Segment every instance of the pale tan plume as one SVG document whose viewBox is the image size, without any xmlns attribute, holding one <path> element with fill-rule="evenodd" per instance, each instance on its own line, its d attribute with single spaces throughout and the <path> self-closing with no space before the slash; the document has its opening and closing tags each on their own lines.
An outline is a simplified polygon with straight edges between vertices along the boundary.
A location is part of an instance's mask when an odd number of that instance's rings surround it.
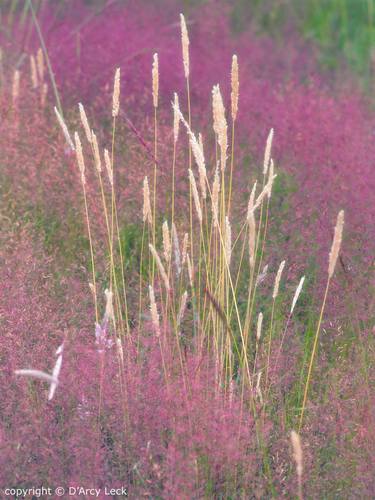
<svg viewBox="0 0 375 500">
<path fill-rule="evenodd" d="M 334 236 L 331 249 L 329 256 L 328 275 L 330 279 L 333 275 L 341 246 L 343 229 L 344 225 L 344 212 L 342 209 L 338 214 L 335 228 L 334 232 Z"/>
<path fill-rule="evenodd" d="M 113 187 L 114 183 L 113 172 L 113 168 L 109 153 L 107 149 L 104 149 L 104 157 L 105 165 L 109 181 L 112 187 Z"/>
<path fill-rule="evenodd" d="M 191 169 L 188 169 L 189 175 L 190 185 L 191 185 L 194 202 L 199 222 L 202 224 L 203 217 L 202 214 L 201 204 L 200 203 L 198 191 L 196 183 L 195 178 Z"/>
<path fill-rule="evenodd" d="M 233 55 L 232 59 L 231 76 L 231 107 L 232 117 L 233 123 L 236 119 L 238 110 L 239 90 L 239 75 L 238 60 L 237 55 Z"/>
<path fill-rule="evenodd" d="M 83 103 L 79 103 L 79 109 L 81 121 L 86 135 L 87 140 L 90 144 L 92 141 L 92 135 L 87 116 L 83 105 L 81 104 Z"/>
<path fill-rule="evenodd" d="M 168 277 L 164 267 L 158 254 L 154 246 L 150 243 L 149 246 L 152 255 L 155 260 L 157 267 L 159 271 L 165 287 L 168 292 L 170 289 L 170 285 Z"/>
<path fill-rule="evenodd" d="M 152 323 L 154 327 L 157 337 L 160 337 L 161 332 L 160 327 L 160 320 L 159 315 L 156 304 L 154 290 L 152 285 L 149 285 L 150 310 Z"/>
<path fill-rule="evenodd" d="M 228 141 L 227 134 L 227 123 L 225 115 L 225 109 L 219 85 L 214 85 L 212 92 L 213 119 L 214 125 L 213 123 L 214 130 L 217 136 L 218 143 L 220 147 L 221 157 L 221 171 L 224 172 L 226 166 L 227 154 Z"/>
<path fill-rule="evenodd" d="M 272 127 L 267 138 L 265 150 L 263 168 L 263 174 L 266 175 L 267 173 L 270 161 L 271 155 L 272 144 L 274 132 L 274 131 Z"/>
<path fill-rule="evenodd" d="M 92 142 L 94 155 L 95 166 L 98 173 L 100 174 L 102 170 L 102 166 L 101 161 L 100 152 L 96 136 L 94 132 L 95 131 L 91 131 Z"/>
<path fill-rule="evenodd" d="M 158 55 L 156 52 L 153 56 L 152 75 L 152 86 L 153 100 L 153 104 L 154 108 L 158 108 L 159 87 L 159 70 Z"/>
<path fill-rule="evenodd" d="M 77 161 L 81 176 L 81 180 L 83 185 L 87 184 L 86 183 L 85 172 L 85 164 L 83 154 L 82 147 L 78 132 L 75 132 L 75 148 Z"/>
<path fill-rule="evenodd" d="M 171 244 L 171 239 L 168 224 L 167 220 L 166 222 L 165 220 L 162 226 L 163 249 L 164 257 L 167 263 L 169 263 L 171 258 L 172 249 Z"/>
<path fill-rule="evenodd" d="M 148 180 L 147 175 L 144 179 L 143 184 L 143 222 L 147 222 L 146 221 L 150 224 L 152 224 L 152 214 L 151 210 L 150 193 Z"/>
<path fill-rule="evenodd" d="M 174 107 L 173 105 L 174 113 L 173 129 L 174 139 L 174 143 L 176 144 L 178 139 L 179 131 L 179 129 L 180 117 L 178 113 L 179 107 L 179 103 L 178 94 L 174 92 Z"/>
<path fill-rule="evenodd" d="M 42 82 L 44 81 L 45 67 L 44 60 L 44 56 L 42 48 L 40 47 L 37 52 L 36 61 L 37 59 L 37 68 L 40 81 Z"/>
<path fill-rule="evenodd" d="M 19 70 L 15 70 L 13 75 L 12 92 L 12 100 L 14 106 L 18 100 L 19 96 L 20 82 L 20 72 Z"/>
<path fill-rule="evenodd" d="M 184 74 L 186 79 L 189 78 L 190 69 L 189 50 L 189 39 L 188 32 L 185 19 L 183 14 L 181 12 L 180 17 L 181 34 L 182 48 L 182 54 L 184 70 Z"/>
<path fill-rule="evenodd" d="M 112 101 L 112 117 L 114 118 L 118 116 L 120 107 L 120 68 L 117 68 L 115 74 L 114 79 L 114 83 Z"/>
<path fill-rule="evenodd" d="M 275 280 L 273 292 L 272 296 L 275 300 L 278 295 L 279 291 L 279 287 L 282 273 L 285 266 L 285 260 L 284 260 L 280 263 Z"/>
<path fill-rule="evenodd" d="M 63 119 L 55 105 L 54 109 L 57 119 L 61 128 L 66 141 L 72 151 L 75 151 L 75 147 L 72 140 L 68 129 Z"/>
<path fill-rule="evenodd" d="M 33 89 L 36 89 L 38 86 L 38 76 L 36 63 L 34 55 L 30 55 L 30 68 L 31 80 Z"/>
</svg>

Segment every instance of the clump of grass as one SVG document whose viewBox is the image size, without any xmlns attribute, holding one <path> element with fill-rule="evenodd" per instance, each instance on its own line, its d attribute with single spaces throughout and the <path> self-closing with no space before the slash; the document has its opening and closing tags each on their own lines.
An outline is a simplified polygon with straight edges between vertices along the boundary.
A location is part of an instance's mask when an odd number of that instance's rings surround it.
<svg viewBox="0 0 375 500">
<path fill-rule="evenodd" d="M 207 167 L 201 134 L 193 133 L 191 121 L 189 47 L 189 40 L 185 19 L 181 14 L 182 57 L 187 89 L 186 102 L 174 93 L 173 110 L 172 208 L 170 221 L 161 222 L 157 209 L 158 145 L 159 67 L 158 55 L 154 54 L 152 68 L 152 102 L 154 113 L 154 167 L 151 193 L 147 176 L 143 182 L 143 232 L 139 271 L 138 303 L 128 304 L 127 299 L 121 241 L 117 218 L 115 168 L 116 121 L 120 106 L 120 69 L 115 70 L 112 111 L 113 124 L 111 153 L 104 148 L 104 158 L 111 192 L 105 193 L 101 178 L 100 150 L 95 134 L 90 128 L 84 108 L 80 106 L 81 118 L 87 140 L 91 147 L 92 159 L 98 173 L 103 207 L 102 212 L 107 231 L 109 281 L 115 304 L 112 323 L 119 359 L 124 358 L 123 339 L 136 346 L 136 358 L 141 365 L 145 349 L 142 317 L 145 313 L 145 304 L 149 304 L 153 331 L 159 345 L 165 383 L 168 390 L 177 374 L 183 379 L 184 401 L 188 404 L 192 389 L 188 374 L 189 355 L 196 355 L 214 370 L 214 391 L 233 401 L 234 394 L 239 399 L 241 417 L 249 411 L 254 419 L 257 439 L 270 491 L 274 490 L 267 448 L 264 443 L 263 430 L 272 383 L 269 376 L 272 364 L 278 360 L 286 333 L 303 285 L 304 276 L 300 281 L 293 298 L 276 358 L 272 343 L 275 311 L 280 307 L 277 301 L 285 260 L 280 264 L 275 277 L 270 318 L 255 310 L 259 286 L 263 278 L 262 265 L 267 237 L 270 203 L 274 180 L 277 176 L 272 155 L 273 129 L 269 132 L 265 149 L 261 180 L 252 186 L 245 222 L 231 220 L 230 210 L 233 200 L 232 179 L 236 161 L 235 148 L 235 124 L 239 103 L 239 70 L 237 57 L 233 55 L 231 73 L 231 141 L 228 141 L 228 128 L 224 99 L 218 84 L 214 86 L 212 92 L 213 126 L 215 145 L 216 165 Z M 176 163 L 176 146 L 179 141 L 185 144 L 187 152 L 186 169 L 188 173 L 190 206 L 189 233 L 185 233 L 182 251 L 179 242 L 185 228 L 174 204 L 175 191 L 174 174 Z M 328 281 L 315 337 L 306 384 L 299 425 L 301 430 L 319 332 L 330 281 L 338 257 L 344 214 L 340 211 L 330 258 Z M 96 323 L 99 315 L 96 293 L 94 244 L 90 228 L 90 221 L 85 189 L 85 163 L 79 135 L 75 132 L 75 145 L 85 204 L 85 216 L 90 244 Z M 299 481 L 299 497 L 302 498 L 302 454 L 297 433 L 291 433 Z M 239 279 L 245 274 L 247 278 L 245 310 L 239 310 Z M 128 307 L 139 310 L 137 326 L 129 328 Z M 66 140 L 72 147 L 69 133 L 60 114 L 55 110 Z M 120 364 L 119 375 L 125 387 L 129 387 L 124 366 Z M 198 481 L 201 458 L 196 451 L 195 466 Z M 191 305 L 190 319 L 184 318 L 188 301 Z M 186 131 L 185 139 L 178 130 L 181 123 Z M 179 106 L 187 107 L 187 119 Z M 226 168 L 230 148 L 230 169 Z M 264 327 L 269 337 L 261 336 Z M 164 247 L 158 251 L 160 238 Z M 126 390 L 123 394 L 128 409 Z M 192 431 L 189 415 L 188 428 Z M 182 334 L 182 322 L 186 333 Z"/>
</svg>

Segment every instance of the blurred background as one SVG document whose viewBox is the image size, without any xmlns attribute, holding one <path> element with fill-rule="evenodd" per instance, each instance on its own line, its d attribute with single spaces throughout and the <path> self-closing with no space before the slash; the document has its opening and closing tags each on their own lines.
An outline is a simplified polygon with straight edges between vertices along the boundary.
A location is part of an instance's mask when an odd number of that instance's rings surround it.
<svg viewBox="0 0 375 500">
<path fill-rule="evenodd" d="M 185 0 L 177 2 L 161 0 L 147 0 L 150 6 L 173 4 L 188 15 L 189 10 L 199 5 L 211 5 L 216 10 L 221 9 L 230 10 L 231 27 L 234 34 L 246 31 L 250 26 L 258 35 L 265 34 L 270 35 L 282 44 L 284 38 L 299 35 L 307 42 L 312 44 L 316 50 L 319 63 L 324 70 L 350 69 L 354 71 L 366 87 L 373 73 L 375 61 L 374 42 L 374 26 L 375 4 L 374 0 Z M 61 12 L 75 9 L 76 0 L 32 0 L 36 11 L 38 11 L 47 4 L 54 7 L 57 15 Z M 1 15 L 23 11 L 25 18 L 30 5 L 30 0 L 2 0 L 0 8 Z M 85 4 L 99 11 L 113 4 L 124 5 L 128 4 L 128 0 L 85 0 Z"/>
</svg>

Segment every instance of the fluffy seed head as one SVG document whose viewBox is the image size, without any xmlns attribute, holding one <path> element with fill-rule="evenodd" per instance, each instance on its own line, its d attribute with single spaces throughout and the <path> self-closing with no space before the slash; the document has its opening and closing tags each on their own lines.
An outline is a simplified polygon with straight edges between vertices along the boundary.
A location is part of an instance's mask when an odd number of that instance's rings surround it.
<svg viewBox="0 0 375 500">
<path fill-rule="evenodd" d="M 175 224 L 173 222 L 172 225 L 172 240 L 174 252 L 175 259 L 175 263 L 177 276 L 179 276 L 181 271 L 181 259 L 179 242 L 178 235 Z"/>
<path fill-rule="evenodd" d="M 54 110 L 58 121 L 64 135 L 66 141 L 72 151 L 75 151 L 75 147 L 71 138 L 67 127 L 62 117 L 56 107 L 54 107 Z"/>
<path fill-rule="evenodd" d="M 238 62 L 237 55 L 233 55 L 232 59 L 231 76 L 231 104 L 232 120 L 235 121 L 237 116 L 238 109 L 239 89 L 239 75 Z"/>
<path fill-rule="evenodd" d="M 189 279 L 191 288 L 193 288 L 194 274 L 194 270 L 189 254 L 187 254 L 187 263 Z"/>
<path fill-rule="evenodd" d="M 270 161 L 271 155 L 272 144 L 274 132 L 273 128 L 271 128 L 266 143 L 264 158 L 263 170 L 263 174 L 266 175 L 267 173 Z"/>
<path fill-rule="evenodd" d="M 290 314 L 292 314 L 298 299 L 302 289 L 305 278 L 305 276 L 303 276 L 300 281 L 295 293 L 292 303 Z"/>
<path fill-rule="evenodd" d="M 152 75 L 152 85 L 153 101 L 153 105 L 156 109 L 158 107 L 159 85 L 159 70 L 158 59 L 158 55 L 156 52 L 153 56 Z"/>
<path fill-rule="evenodd" d="M 106 302 L 105 314 L 104 316 L 106 319 L 114 321 L 114 317 L 113 300 L 113 292 L 107 289 L 105 290 Z"/>
<path fill-rule="evenodd" d="M 174 143 L 176 144 L 178 139 L 179 129 L 180 118 L 178 113 L 179 107 L 179 103 L 178 94 L 174 92 L 174 107 L 173 105 L 174 113 L 173 129 L 174 137 Z"/>
<path fill-rule="evenodd" d="M 83 103 L 79 103 L 79 108 L 80 116 L 83 127 L 85 131 L 86 137 L 88 142 L 91 143 L 92 141 L 92 136 L 90 127 L 88 121 L 86 113 L 83 105 L 81 104 Z"/>
<path fill-rule="evenodd" d="M 180 306 L 177 318 L 177 328 L 179 328 L 181 324 L 181 322 L 184 316 L 186 309 L 187 299 L 188 295 L 187 291 L 185 291 L 182 296 L 181 299 Z"/>
<path fill-rule="evenodd" d="M 342 209 L 338 214 L 335 228 L 334 232 L 334 236 L 331 249 L 329 256 L 328 275 L 330 279 L 333 275 L 338 257 L 340 250 L 342 240 L 342 236 L 344 223 L 344 212 Z"/>
<path fill-rule="evenodd" d="M 112 187 L 113 187 L 113 171 L 112 164 L 109 153 L 107 149 L 104 149 L 104 155 L 105 165 L 109 181 Z"/>
<path fill-rule="evenodd" d="M 86 181 L 85 176 L 85 166 L 83 154 L 82 147 L 78 132 L 75 132 L 75 148 L 77 161 L 78 165 L 81 175 L 81 180 L 83 185 L 85 185 Z"/>
<path fill-rule="evenodd" d="M 154 327 L 157 337 L 160 337 L 161 332 L 160 327 L 160 320 L 159 315 L 156 304 L 154 290 L 152 285 L 149 285 L 150 310 L 152 323 Z"/>
<path fill-rule="evenodd" d="M 40 99 L 42 109 L 44 107 L 45 107 L 48 91 L 48 85 L 45 81 L 42 86 L 41 96 Z"/>
<path fill-rule="evenodd" d="M 278 269 L 274 284 L 273 294 L 272 295 L 273 299 L 276 299 L 277 295 L 278 295 L 280 282 L 282 273 L 285 265 L 285 260 L 283 260 L 280 264 Z"/>
<path fill-rule="evenodd" d="M 181 34 L 182 46 L 182 54 L 185 78 L 189 77 L 190 66 L 189 61 L 189 38 L 185 19 L 183 14 L 181 12 L 180 17 Z"/>
<path fill-rule="evenodd" d="M 91 135 L 93 148 L 94 154 L 95 166 L 98 173 L 100 174 L 102 170 L 101 160 L 99 148 L 96 136 L 94 132 L 95 131 L 91 131 Z"/>
<path fill-rule="evenodd" d="M 164 222 L 162 226 L 163 248 L 164 257 L 167 263 L 169 263 L 170 262 L 172 249 L 171 246 L 171 241 L 170 234 L 167 221 L 164 221 Z"/>
<path fill-rule="evenodd" d="M 38 77 L 36 63 L 34 55 L 30 55 L 30 72 L 31 76 L 32 88 L 35 89 L 38 87 Z"/>
<path fill-rule="evenodd" d="M 215 173 L 212 190 L 212 213 L 214 220 L 215 225 L 219 224 L 218 223 L 218 213 L 219 201 L 220 185 L 220 181 L 219 170 L 217 166 L 216 168 Z"/>
<path fill-rule="evenodd" d="M 296 464 L 297 474 L 300 478 L 301 477 L 303 472 L 303 453 L 302 449 L 301 440 L 299 434 L 293 430 L 291 432 L 291 442 L 293 450 L 293 457 L 295 461 Z"/>
<path fill-rule="evenodd" d="M 19 96 L 20 78 L 20 72 L 19 70 L 15 70 L 13 75 L 12 92 L 12 101 L 14 105 L 17 101 Z"/>
<path fill-rule="evenodd" d="M 170 290 L 170 286 L 168 277 L 164 267 L 158 254 L 156 250 L 152 244 L 150 242 L 149 247 L 152 255 L 156 262 L 157 267 L 159 271 L 165 287 L 168 292 Z"/>
<path fill-rule="evenodd" d="M 183 267 L 187 259 L 187 252 L 189 237 L 188 233 L 185 233 L 184 235 L 182 247 L 182 254 L 181 263 L 181 267 Z"/>
<path fill-rule="evenodd" d="M 222 173 L 225 169 L 227 156 L 227 148 L 228 144 L 227 133 L 227 123 L 225 115 L 225 110 L 221 94 L 219 85 L 214 85 L 212 92 L 212 97 L 214 130 L 217 136 L 218 143 L 220 147 L 221 155 L 221 167 Z"/>
<path fill-rule="evenodd" d="M 152 224 L 152 215 L 151 211 L 150 194 L 148 180 L 147 175 L 144 179 L 143 184 L 143 222 L 147 222 L 146 221 L 150 224 Z"/>
<path fill-rule="evenodd" d="M 37 68 L 39 76 L 40 81 L 43 82 L 44 80 L 45 67 L 44 62 L 44 56 L 42 48 L 40 47 L 37 52 Z"/>
<path fill-rule="evenodd" d="M 253 268 L 255 264 L 255 256 L 256 234 L 256 224 L 254 210 L 254 202 L 256 186 L 257 183 L 255 182 L 249 199 L 248 210 L 248 214 L 247 219 L 249 227 L 249 259 L 250 267 Z"/>
<path fill-rule="evenodd" d="M 120 99 L 120 68 L 117 68 L 115 73 L 114 82 L 113 92 L 112 107 L 112 117 L 117 117 L 119 113 L 119 109 L 120 105 L 119 101 Z"/>
<path fill-rule="evenodd" d="M 198 218 L 200 223 L 202 224 L 202 219 L 203 221 L 201 206 L 199 198 L 199 196 L 196 183 L 195 178 L 191 169 L 188 169 L 189 175 L 190 185 L 191 185 L 194 202 Z"/>
</svg>

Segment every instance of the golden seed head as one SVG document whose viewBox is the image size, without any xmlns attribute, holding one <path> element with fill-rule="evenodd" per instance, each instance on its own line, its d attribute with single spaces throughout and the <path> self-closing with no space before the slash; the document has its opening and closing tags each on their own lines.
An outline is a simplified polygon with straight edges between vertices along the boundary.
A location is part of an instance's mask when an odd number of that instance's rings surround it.
<svg viewBox="0 0 375 500">
<path fill-rule="evenodd" d="M 274 132 L 273 128 L 271 128 L 266 143 L 264 158 L 263 170 L 263 174 L 266 175 L 267 173 L 270 161 L 271 155 L 272 144 Z"/>
<path fill-rule="evenodd" d="M 172 224 L 172 239 L 174 251 L 175 261 L 176 270 L 177 276 L 179 276 L 181 271 L 181 260 L 180 247 L 179 242 L 178 235 L 175 224 L 173 222 Z"/>
<path fill-rule="evenodd" d="M 237 116 L 238 109 L 239 89 L 239 72 L 237 55 L 233 55 L 232 59 L 231 76 L 231 104 L 232 120 L 235 121 Z"/>
<path fill-rule="evenodd" d="M 113 92 L 112 107 L 112 116 L 113 118 L 117 117 L 119 113 L 120 103 L 120 68 L 117 68 L 115 73 L 114 82 Z"/>
<path fill-rule="evenodd" d="M 177 110 L 179 110 L 179 101 L 177 93 L 174 93 L 174 107 L 173 105 L 174 113 L 173 131 L 174 135 L 174 143 L 176 144 L 178 139 L 179 129 L 180 118 L 178 113 Z"/>
<path fill-rule="evenodd" d="M 191 185 L 193 197 L 197 214 L 200 223 L 202 223 L 203 218 L 202 215 L 201 205 L 200 203 L 199 196 L 196 183 L 195 178 L 191 169 L 188 169 L 189 175 L 190 185 Z"/>
<path fill-rule="evenodd" d="M 292 303 L 290 314 L 292 314 L 298 299 L 302 289 L 305 278 L 305 276 L 303 276 L 300 281 L 295 293 Z"/>
<path fill-rule="evenodd" d="M 159 315 L 156 304 L 154 290 L 152 285 L 149 285 L 150 310 L 152 323 L 154 327 L 157 337 L 160 337 L 161 332 L 160 329 L 160 320 Z"/>
<path fill-rule="evenodd" d="M 299 434 L 293 430 L 291 432 L 291 440 L 293 451 L 293 457 L 295 461 L 298 476 L 301 477 L 303 472 L 303 453 L 302 449 L 301 440 Z"/>
<path fill-rule="evenodd" d="M 106 319 L 114 321 L 114 317 L 113 300 L 113 292 L 107 289 L 105 290 L 106 300 L 105 317 Z"/>
<path fill-rule="evenodd" d="M 166 272 L 165 273 L 165 269 L 157 252 L 153 245 L 150 242 L 149 247 L 152 255 L 155 260 L 162 279 L 164 283 L 166 290 L 169 291 L 170 289 L 169 279 Z"/>
<path fill-rule="evenodd" d="M 42 48 L 39 48 L 37 52 L 37 68 L 39 76 L 40 81 L 43 82 L 44 80 L 45 67 L 44 62 L 44 56 Z"/>
<path fill-rule="evenodd" d="M 212 92 L 213 118 L 213 127 L 216 134 L 221 153 L 221 171 L 223 172 L 225 169 L 227 157 L 227 149 L 228 145 L 227 132 L 227 123 L 225 115 L 225 109 L 219 85 L 214 85 Z"/>
<path fill-rule="evenodd" d="M 281 277 L 285 264 L 285 260 L 284 260 L 280 263 L 275 280 L 273 292 L 272 296 L 274 300 L 278 296 L 279 288 Z"/>
<path fill-rule="evenodd" d="M 95 131 L 91 131 L 91 135 L 93 148 L 95 165 L 97 172 L 100 174 L 102 170 L 102 167 L 100 153 L 98 144 L 96 136 L 94 132 Z"/>
<path fill-rule="evenodd" d="M 32 88 L 35 89 L 38 87 L 38 77 L 36 63 L 34 55 L 30 55 L 30 72 L 31 76 Z"/>
<path fill-rule="evenodd" d="M 92 136 L 90 127 L 88 121 L 86 113 L 83 105 L 81 104 L 83 103 L 79 103 L 79 108 L 80 116 L 83 127 L 85 131 L 86 137 L 89 143 L 93 142 L 92 141 Z"/>
<path fill-rule="evenodd" d="M 114 180 L 113 179 L 113 169 L 112 164 L 109 153 L 107 149 L 104 149 L 104 155 L 105 165 L 109 181 L 112 187 L 113 187 Z"/>
<path fill-rule="evenodd" d="M 151 211 L 150 194 L 148 180 L 147 175 L 144 179 L 143 184 L 143 222 L 147 222 L 146 221 L 150 224 L 152 224 L 152 215 Z"/>
<path fill-rule="evenodd" d="M 334 232 L 334 236 L 331 249 L 329 256 L 328 275 L 330 279 L 333 275 L 338 257 L 340 250 L 342 240 L 342 236 L 344 223 L 344 212 L 342 209 L 338 214 L 335 228 Z"/>
<path fill-rule="evenodd" d="M 42 86 L 41 98 L 40 99 L 41 103 L 41 107 L 44 107 L 46 102 L 48 91 L 48 85 L 45 81 Z"/>
<path fill-rule="evenodd" d="M 19 96 L 20 78 L 20 72 L 19 70 L 15 70 L 13 75 L 12 94 L 12 101 L 14 105 L 17 101 Z"/>
<path fill-rule="evenodd" d="M 184 71 L 185 78 L 189 77 L 190 68 L 189 59 L 189 38 L 185 19 L 183 14 L 181 12 L 180 17 L 181 34 L 182 46 L 182 52 Z"/>
<path fill-rule="evenodd" d="M 75 132 L 74 136 L 75 138 L 75 148 L 78 166 L 80 171 L 81 175 L 82 184 L 85 185 L 86 181 L 85 176 L 85 166 L 83 154 L 82 147 L 78 132 Z"/>
<path fill-rule="evenodd" d="M 212 214 L 214 219 L 215 227 L 218 223 L 218 219 L 219 215 L 218 216 L 219 205 L 220 183 L 220 179 L 219 170 L 217 166 L 215 172 L 215 173 L 212 190 Z"/>
<path fill-rule="evenodd" d="M 57 119 L 64 135 L 65 139 L 72 151 L 75 151 L 75 147 L 71 138 L 67 127 L 62 117 L 59 112 L 55 105 L 54 109 Z"/>
<path fill-rule="evenodd" d="M 253 270 L 255 263 L 255 257 L 256 235 L 256 224 L 254 210 L 255 212 L 254 201 L 257 182 L 255 182 L 253 186 L 251 194 L 249 199 L 247 219 L 249 227 L 249 241 L 248 239 L 249 247 L 249 260 L 250 266 Z"/>
<path fill-rule="evenodd" d="M 187 291 L 185 291 L 182 296 L 181 298 L 180 307 L 177 318 L 177 328 L 181 327 L 180 326 L 186 310 L 187 299 L 188 295 Z"/>
<path fill-rule="evenodd" d="M 188 233 L 185 233 L 184 235 L 182 247 L 182 254 L 181 263 L 181 267 L 183 267 L 187 259 L 187 251 L 189 239 L 189 237 Z"/>
<path fill-rule="evenodd" d="M 187 263 L 189 279 L 191 288 L 193 288 L 194 274 L 194 270 L 189 254 L 187 254 Z"/>
<path fill-rule="evenodd" d="M 164 257 L 167 263 L 169 263 L 171 258 L 171 254 L 172 250 L 171 245 L 171 241 L 170 234 L 167 221 L 164 221 L 163 225 L 162 226 L 163 249 Z"/>
<path fill-rule="evenodd" d="M 158 55 L 156 52 L 153 56 L 152 75 L 152 87 L 153 99 L 153 103 L 154 109 L 158 107 L 159 85 L 159 70 L 158 59 Z"/>
</svg>

